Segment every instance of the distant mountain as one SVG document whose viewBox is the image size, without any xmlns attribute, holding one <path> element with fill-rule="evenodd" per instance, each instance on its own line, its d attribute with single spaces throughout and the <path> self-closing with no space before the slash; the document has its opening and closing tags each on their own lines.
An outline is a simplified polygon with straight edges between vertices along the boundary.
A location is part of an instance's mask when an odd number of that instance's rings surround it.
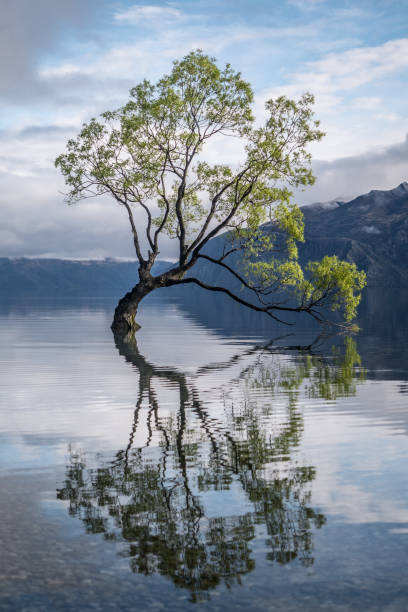
<svg viewBox="0 0 408 612">
<path fill-rule="evenodd" d="M 336 200 L 324 203 L 317 203 L 302 207 L 305 223 L 305 242 L 298 245 L 300 261 L 304 265 L 309 261 L 318 260 L 327 255 L 336 255 L 341 259 L 356 263 L 359 268 L 366 271 L 369 287 L 408 287 L 408 183 L 404 182 L 396 188 L 388 191 L 372 191 L 347 202 Z M 221 284 L 236 288 L 237 285 L 230 275 L 216 269 L 214 265 L 201 263 L 198 269 L 201 279 L 207 282 Z M 207 252 L 214 257 L 223 250 L 225 237 L 219 236 L 208 245 Z M 263 229 L 267 233 L 275 232 L 276 228 L 271 224 L 266 224 Z M 193 274 L 198 275 L 196 266 Z"/>
<path fill-rule="evenodd" d="M 356 263 L 358 267 L 366 271 L 369 286 L 398 287 L 408 287 L 408 183 L 404 182 L 394 189 L 387 191 L 373 190 L 348 202 L 332 202 L 328 205 L 316 204 L 303 207 L 305 222 L 305 243 L 300 245 L 299 252 L 302 263 L 310 260 L 319 259 L 326 255 L 336 255 L 340 258 Z"/>
<path fill-rule="evenodd" d="M 137 281 L 137 262 L 123 262 L 111 259 L 83 261 L 52 259 L 36 259 L 20 258 L 16 259 L 0 258 L 0 298 L 25 296 L 38 297 L 120 297 L 130 289 Z M 163 271 L 170 266 L 170 262 L 157 262 L 155 269 L 159 272 Z"/>
<path fill-rule="evenodd" d="M 368 286 L 393 287 L 408 287 L 408 182 L 388 191 L 372 191 L 347 202 L 336 200 L 302 207 L 305 219 L 305 243 L 299 245 L 299 254 L 302 263 L 335 254 L 340 258 L 355 263 L 368 274 Z M 137 282 L 137 264 L 133 262 L 122 262 L 110 259 L 99 261 L 79 261 L 52 259 L 16 259 L 0 258 L 0 297 L 38 296 L 85 297 L 120 297 Z M 194 268 L 193 274 L 205 282 L 227 286 L 235 286 L 229 274 L 222 271 L 212 264 L 203 261 Z M 220 236 L 207 244 L 207 252 L 215 256 L 223 247 L 226 236 Z M 171 266 L 171 262 L 161 261 L 156 264 L 155 271 L 160 272 Z M 275 230 L 268 223 L 264 228 L 267 233 Z"/>
</svg>

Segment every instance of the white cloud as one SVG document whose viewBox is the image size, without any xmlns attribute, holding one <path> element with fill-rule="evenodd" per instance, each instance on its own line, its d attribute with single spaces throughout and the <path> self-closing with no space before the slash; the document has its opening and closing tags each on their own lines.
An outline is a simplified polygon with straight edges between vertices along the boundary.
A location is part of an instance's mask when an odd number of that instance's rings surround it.
<svg viewBox="0 0 408 612">
<path fill-rule="evenodd" d="M 342 52 L 330 53 L 317 61 L 305 63 L 303 67 L 287 77 L 285 84 L 266 89 L 257 97 L 257 114 L 262 115 L 265 100 L 281 95 L 298 98 L 307 90 L 315 95 L 315 113 L 322 122 L 322 128 L 326 135 L 322 142 L 311 147 L 311 152 L 315 155 L 328 160 L 362 154 L 370 147 L 388 146 L 397 141 L 408 128 L 408 114 L 401 116 L 390 109 L 390 97 L 394 92 L 384 88 L 381 98 L 377 95 L 365 96 L 358 95 L 361 87 L 379 86 L 383 78 L 393 78 L 399 81 L 408 68 L 408 38 L 389 41 L 376 47 L 354 48 Z"/>
<path fill-rule="evenodd" d="M 378 108 L 381 102 L 381 98 L 377 97 L 373 97 L 366 96 L 368 97 L 357 97 L 352 101 L 351 105 L 354 109 L 366 111 L 372 110 Z"/>
<path fill-rule="evenodd" d="M 384 77 L 408 68 L 408 38 L 396 40 L 392 40 L 376 47 L 370 47 L 350 49 L 344 52 L 330 53 L 320 60 L 305 63 L 305 69 L 295 73 L 288 79 L 288 83 L 268 90 L 264 93 L 264 97 L 278 95 L 285 91 L 287 95 L 296 96 L 306 91 L 311 91 L 315 94 L 323 112 L 331 110 L 342 101 L 342 95 L 355 89 Z"/>
<path fill-rule="evenodd" d="M 38 72 L 39 76 L 43 79 L 58 78 L 63 77 L 70 76 L 81 73 L 81 69 L 79 65 L 76 65 L 72 63 L 64 63 L 58 66 L 40 69 Z"/>
<path fill-rule="evenodd" d="M 288 4 L 292 5 L 300 9 L 305 10 L 309 10 L 317 8 L 324 4 L 326 0 L 288 0 Z"/>
<path fill-rule="evenodd" d="M 54 159 L 64 148 L 64 143 L 76 128 L 63 127 L 59 130 L 52 126 L 31 126 L 20 131 L 0 134 L 0 256 L 42 256 L 49 255 L 72 258 L 82 257 L 97 258 L 109 256 L 131 258 L 135 255 L 127 218 L 123 210 L 108 198 L 94 198 L 69 207 L 63 201 L 63 194 L 67 189 L 59 172 L 54 167 Z M 174 247 L 164 240 L 161 249 L 163 258 L 172 257 Z M 137 211 L 135 211 L 136 220 L 144 224 Z M 46 136 L 46 132 L 51 132 L 51 137 Z"/>
<path fill-rule="evenodd" d="M 408 133 L 405 140 L 389 146 L 366 151 L 362 154 L 335 159 L 331 161 L 321 161 L 317 160 L 314 164 L 314 172 L 317 178 L 315 185 L 304 192 L 297 193 L 297 201 L 301 204 L 330 200 L 341 195 L 347 200 L 374 189 L 386 190 L 394 187 L 403 182 L 408 180 Z"/>
<path fill-rule="evenodd" d="M 394 122 L 403 119 L 401 116 L 396 113 L 378 113 L 374 115 L 375 119 L 382 121 L 384 121 L 382 120 Z"/>
<path fill-rule="evenodd" d="M 351 49 L 341 53 L 332 53 L 322 60 L 307 64 L 309 71 L 297 77 L 300 81 L 314 83 L 319 87 L 332 91 L 333 89 L 343 91 L 355 88 L 401 70 L 408 68 L 408 38 L 392 40 L 376 47 L 368 47 Z"/>
<path fill-rule="evenodd" d="M 114 19 L 119 22 L 123 22 L 134 25 L 143 22 L 150 21 L 148 22 L 165 19 L 178 19 L 182 17 L 181 11 L 173 7 L 169 6 L 143 5 L 135 5 L 123 12 L 115 13 Z"/>
<path fill-rule="evenodd" d="M 39 70 L 39 77 L 51 87 L 61 87 L 60 80 L 78 77 L 98 79 L 132 79 L 132 85 L 139 79 L 161 74 L 163 70 L 168 69 L 171 60 L 178 58 L 194 49 L 200 48 L 211 55 L 215 54 L 219 55 L 234 47 L 264 40 L 281 44 L 282 40 L 303 38 L 312 39 L 317 36 L 317 28 L 314 24 L 291 27 L 253 27 L 237 24 L 222 26 L 214 24 L 209 29 L 196 15 L 188 27 L 182 27 L 177 23 L 169 27 L 158 18 L 155 28 L 148 38 L 138 38 L 136 42 L 116 44 L 94 59 L 77 63 L 64 62 L 59 65 L 48 66 Z M 148 7 L 162 10 L 167 11 L 166 7 Z"/>
</svg>

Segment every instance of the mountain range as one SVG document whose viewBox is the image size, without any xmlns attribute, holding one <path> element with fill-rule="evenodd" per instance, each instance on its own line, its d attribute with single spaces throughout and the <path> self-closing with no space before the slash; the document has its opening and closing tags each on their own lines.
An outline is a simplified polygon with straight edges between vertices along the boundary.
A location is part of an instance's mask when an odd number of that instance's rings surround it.
<svg viewBox="0 0 408 612">
<path fill-rule="evenodd" d="M 333 201 L 325 204 L 314 204 L 302 208 L 305 222 L 305 242 L 299 246 L 299 254 L 302 262 L 320 259 L 325 255 L 336 255 L 341 259 L 356 263 L 359 268 L 366 270 L 369 286 L 395 287 L 408 286 L 408 183 L 404 182 L 394 189 L 387 191 L 373 190 L 348 202 Z"/>
<path fill-rule="evenodd" d="M 408 287 L 408 183 L 404 182 L 394 189 L 386 191 L 373 190 L 348 202 L 335 200 L 302 207 L 305 221 L 305 242 L 299 245 L 300 263 L 320 259 L 325 255 L 336 255 L 340 258 L 355 263 L 367 273 L 368 287 Z M 0 258 L 0 297 L 42 296 L 67 297 L 85 296 L 100 297 L 121 297 L 137 280 L 136 262 L 123 262 L 111 259 L 84 261 L 20 258 L 16 259 Z M 198 268 L 194 268 L 194 274 L 205 281 L 217 284 L 227 284 L 231 281 L 212 264 L 201 262 Z M 224 237 L 220 236 L 209 243 L 207 252 L 216 253 L 223 243 Z M 161 261 L 156 264 L 156 272 L 162 272 L 170 266 L 171 262 Z M 275 231 L 273 226 L 266 224 L 264 228 L 265 232 Z"/>
<path fill-rule="evenodd" d="M 305 242 L 298 244 L 300 263 L 304 266 L 310 261 L 320 260 L 326 255 L 336 255 L 341 259 L 355 263 L 359 269 L 366 270 L 368 287 L 408 287 L 408 183 L 404 182 L 394 189 L 386 191 L 373 190 L 348 202 L 336 200 L 323 203 L 317 203 L 302 207 L 305 225 Z M 194 267 L 192 273 L 206 283 L 226 286 L 238 290 L 240 284 L 228 272 L 204 260 Z M 215 258 L 223 252 L 226 234 L 213 239 L 206 247 L 207 254 Z M 276 233 L 277 227 L 270 223 L 263 226 L 264 233 Z M 229 258 L 230 262 L 234 255 Z"/>
</svg>

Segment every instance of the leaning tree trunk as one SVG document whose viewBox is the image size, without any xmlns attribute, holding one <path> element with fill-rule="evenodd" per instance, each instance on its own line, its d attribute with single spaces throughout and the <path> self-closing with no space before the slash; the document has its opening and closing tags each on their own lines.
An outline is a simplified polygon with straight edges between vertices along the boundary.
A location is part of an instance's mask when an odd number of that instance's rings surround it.
<svg viewBox="0 0 408 612">
<path fill-rule="evenodd" d="M 139 304 L 143 298 L 151 292 L 155 287 L 150 283 L 140 282 L 120 300 L 115 310 L 113 322 L 111 328 L 114 332 L 122 336 L 125 336 L 138 330 L 141 326 L 135 320 Z"/>
</svg>

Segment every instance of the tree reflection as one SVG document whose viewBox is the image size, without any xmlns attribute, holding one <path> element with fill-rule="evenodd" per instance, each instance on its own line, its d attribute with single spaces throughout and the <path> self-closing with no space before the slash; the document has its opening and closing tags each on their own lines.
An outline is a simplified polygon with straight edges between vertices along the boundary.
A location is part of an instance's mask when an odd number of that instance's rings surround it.
<svg viewBox="0 0 408 612">
<path fill-rule="evenodd" d="M 354 342 L 347 338 L 344 351 L 337 350 L 329 360 L 315 354 L 311 351 L 299 352 L 293 360 L 274 355 L 272 346 L 251 349 L 225 363 L 202 368 L 195 379 L 174 369 L 155 367 L 140 354 L 135 339 L 128 342 L 116 337 L 117 350 L 138 370 L 138 396 L 128 443 L 112 460 L 90 466 L 84 454 L 71 452 L 64 487 L 57 491 L 58 499 L 69 501 L 69 513 L 80 518 L 88 532 L 125 544 L 122 554 L 129 558 L 132 571 L 147 575 L 158 573 L 168 577 L 178 586 L 189 590 L 193 602 L 205 598 L 208 592 L 222 582 L 230 587 L 256 566 L 251 546 L 257 536 L 266 540 L 269 561 L 285 564 L 296 559 L 305 566 L 313 563 L 313 531 L 325 524 L 325 516 L 311 506 L 310 484 L 315 477 L 315 467 L 298 465 L 291 457 L 303 431 L 303 419 L 298 407 L 298 398 L 302 384 L 310 396 L 330 399 L 354 393 L 360 374 L 357 369 L 360 365 Z M 241 391 L 241 402 L 225 394 L 225 420 L 216 419 L 201 399 L 196 380 L 207 371 L 230 368 L 238 366 L 239 375 L 232 388 L 238 385 Z M 164 383 L 179 395 L 176 411 L 161 412 L 157 383 Z M 272 401 L 277 397 L 285 399 L 284 417 L 277 420 Z"/>
</svg>

